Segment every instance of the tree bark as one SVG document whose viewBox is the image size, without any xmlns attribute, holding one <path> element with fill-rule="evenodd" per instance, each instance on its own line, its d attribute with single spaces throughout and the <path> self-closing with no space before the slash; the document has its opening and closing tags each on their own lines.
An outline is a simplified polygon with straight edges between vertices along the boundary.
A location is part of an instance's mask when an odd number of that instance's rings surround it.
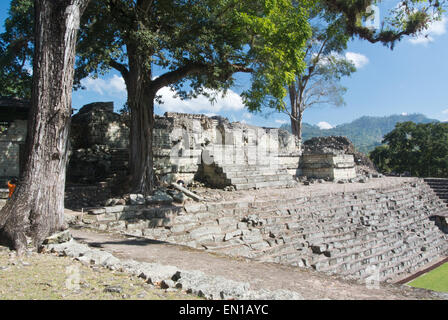
<svg viewBox="0 0 448 320">
<path fill-rule="evenodd" d="M 67 145 L 71 113 L 71 96 L 73 84 L 76 38 L 81 16 L 90 0 L 35 0 L 35 49 L 33 65 L 33 81 L 32 100 L 28 128 L 26 156 L 24 170 L 21 175 L 20 181 L 12 198 L 0 212 L 0 242 L 21 253 L 27 245 L 27 236 L 31 238 L 35 246 L 39 246 L 45 238 L 55 232 L 65 228 L 63 219 L 65 178 L 67 157 Z"/>
<path fill-rule="evenodd" d="M 289 87 L 289 92 L 291 108 L 291 113 L 290 117 L 291 123 L 291 130 L 293 135 L 295 135 L 301 142 L 302 136 L 302 123 L 303 111 L 300 107 L 302 96 L 302 90 L 297 91 L 295 83 Z"/>
<path fill-rule="evenodd" d="M 130 186 L 131 192 L 147 195 L 152 193 L 154 188 L 153 165 L 153 137 L 154 115 L 154 103 L 156 92 L 152 89 L 151 73 L 150 69 L 145 68 L 146 63 L 141 60 L 134 46 L 128 45 L 129 65 L 129 71 L 128 75 L 125 79 L 127 87 L 128 97 L 128 104 L 130 111 L 130 146 L 129 150 L 130 158 L 129 164 L 130 168 Z"/>
</svg>

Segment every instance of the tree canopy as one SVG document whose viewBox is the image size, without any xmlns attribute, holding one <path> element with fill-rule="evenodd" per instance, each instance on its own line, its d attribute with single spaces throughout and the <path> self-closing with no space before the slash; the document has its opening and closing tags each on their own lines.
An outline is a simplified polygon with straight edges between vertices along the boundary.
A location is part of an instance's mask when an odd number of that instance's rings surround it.
<svg viewBox="0 0 448 320">
<path fill-rule="evenodd" d="M 32 67 L 31 63 L 33 55 L 34 45 L 33 23 L 34 19 L 34 14 L 32 0 L 15 0 L 10 3 L 9 16 L 5 21 L 5 32 L 0 35 L 0 96 L 14 96 L 24 98 L 31 98 L 32 74 L 30 71 Z"/>
<path fill-rule="evenodd" d="M 383 142 L 385 145 L 377 147 L 374 151 L 371 152 L 370 157 L 380 170 L 387 172 L 404 173 L 406 172 L 413 176 L 426 177 L 448 177 L 448 123 L 438 123 L 416 124 L 412 122 L 403 122 L 396 125 L 395 129 L 385 136 Z"/>
<path fill-rule="evenodd" d="M 264 0 L 245 1 L 229 0 L 175 0 L 163 1 L 141 0 L 91 0 L 82 20 L 77 49 L 75 86 L 80 88 L 82 79 L 88 76 L 94 77 L 113 69 L 121 73 L 126 84 L 128 96 L 127 102 L 130 112 L 130 153 L 131 191 L 147 193 L 153 188 L 152 137 L 154 102 L 161 102 L 157 93 L 162 87 L 170 86 L 182 99 L 204 94 L 211 98 L 229 89 L 234 83 L 233 75 L 238 72 L 250 72 L 252 76 L 251 87 L 242 94 L 244 102 L 251 110 L 257 110 L 264 104 L 283 111 L 289 85 L 306 69 L 305 56 L 306 41 L 311 35 L 309 16 L 313 12 L 336 28 L 331 29 L 337 39 L 358 36 L 369 41 L 393 45 L 405 35 L 413 34 L 424 29 L 432 21 L 439 17 L 442 1 L 426 0 L 404 0 L 391 14 L 379 31 L 362 26 L 362 19 L 370 16 L 369 5 L 380 2 L 372 0 L 322 0 L 318 1 Z M 22 87 L 27 85 L 26 65 L 32 65 L 33 31 L 33 0 L 12 0 L 10 15 L 6 23 L 6 31 L 1 37 L 0 47 L 4 56 L 10 58 L 0 68 L 7 76 L 3 79 L 23 78 Z M 6 86 L 11 91 L 27 94 L 20 86 L 18 80 L 18 87 Z"/>
</svg>

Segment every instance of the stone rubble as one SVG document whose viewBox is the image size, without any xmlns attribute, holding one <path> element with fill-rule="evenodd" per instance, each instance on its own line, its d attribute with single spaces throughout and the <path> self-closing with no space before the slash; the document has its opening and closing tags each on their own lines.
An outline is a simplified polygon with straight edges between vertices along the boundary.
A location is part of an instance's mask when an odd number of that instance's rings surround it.
<svg viewBox="0 0 448 320">
<path fill-rule="evenodd" d="M 222 300 L 303 300 L 303 298 L 299 293 L 286 290 L 278 290 L 274 291 L 262 290 L 250 290 L 250 284 L 243 282 L 238 282 L 219 276 L 210 276 L 198 271 L 181 270 L 174 266 L 169 266 L 152 263 L 138 262 L 134 260 L 121 260 L 106 252 L 99 249 L 91 248 L 87 245 L 79 243 L 72 239 L 70 241 L 62 243 L 48 244 L 44 245 L 44 251 L 71 257 L 86 264 L 102 266 L 112 270 L 120 270 L 145 279 L 148 283 L 159 286 L 164 289 L 173 288 L 191 293 L 207 299 Z M 107 287 L 104 291 L 113 292 L 121 292 L 120 288 L 112 287 Z"/>
</svg>

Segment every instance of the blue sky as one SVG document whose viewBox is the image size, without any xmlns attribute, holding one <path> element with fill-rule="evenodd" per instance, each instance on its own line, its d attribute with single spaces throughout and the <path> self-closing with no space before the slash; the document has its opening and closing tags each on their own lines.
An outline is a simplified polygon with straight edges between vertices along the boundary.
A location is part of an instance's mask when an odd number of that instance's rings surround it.
<svg viewBox="0 0 448 320">
<path fill-rule="evenodd" d="M 333 126 L 349 122 L 362 116 L 387 116 L 392 114 L 413 113 L 422 113 L 429 117 L 443 121 L 448 120 L 448 18 L 431 26 L 427 33 L 429 37 L 405 38 L 392 50 L 380 45 L 356 39 L 350 42 L 346 55 L 358 65 L 358 70 L 349 78 L 344 79 L 342 83 L 348 90 L 344 97 L 346 105 L 341 107 L 319 106 L 305 110 L 304 121 L 312 124 L 329 125 Z M 233 121 L 243 121 L 257 126 L 277 127 L 289 121 L 288 116 L 270 111 L 263 114 L 250 114 L 244 108 L 238 95 L 251 79 L 246 75 L 237 75 L 237 84 L 225 98 L 212 105 L 205 98 L 191 101 L 179 101 L 174 99 L 167 88 L 162 91 L 166 104 L 156 107 L 156 114 L 162 114 L 166 111 L 173 111 L 222 115 Z M 114 101 L 116 110 L 120 109 L 126 100 L 126 93 L 123 81 L 117 72 L 112 72 L 99 79 L 84 79 L 88 89 L 73 92 L 73 107 L 77 109 L 87 103 L 99 101 Z M 7 15 L 10 1 L 0 1 L 0 32 L 3 32 L 3 23 Z M 388 4 L 395 2 L 391 0 Z"/>
</svg>

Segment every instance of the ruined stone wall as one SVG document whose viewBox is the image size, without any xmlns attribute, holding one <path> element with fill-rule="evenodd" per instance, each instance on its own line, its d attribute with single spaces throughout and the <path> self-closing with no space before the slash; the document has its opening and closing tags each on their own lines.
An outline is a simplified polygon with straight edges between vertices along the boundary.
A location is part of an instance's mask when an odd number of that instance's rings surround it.
<svg viewBox="0 0 448 320">
<path fill-rule="evenodd" d="M 18 177 L 20 172 L 20 146 L 24 144 L 25 142 L 27 130 L 27 120 L 16 120 L 11 122 L 7 128 L 4 132 L 0 133 L 0 177 L 8 178 L 13 176 Z"/>
<path fill-rule="evenodd" d="M 300 165 L 303 176 L 314 178 L 327 178 L 333 180 L 349 180 L 355 178 L 357 175 L 355 167 L 354 146 L 348 138 L 340 136 L 332 136 L 328 137 L 316 137 L 304 142 L 304 150 Z"/>
<path fill-rule="evenodd" d="M 98 102 L 86 105 L 81 108 L 78 113 L 72 117 L 71 130 L 71 143 L 73 149 L 88 148 L 97 145 L 106 145 L 110 148 L 127 148 L 129 137 L 129 128 L 126 126 L 124 117 L 114 112 L 114 107 L 113 102 Z"/>
<path fill-rule="evenodd" d="M 162 117 L 156 117 L 154 133 L 155 159 L 156 172 L 162 176 L 168 181 L 174 181 L 178 178 L 188 182 L 200 173 L 200 168 L 203 163 L 210 164 L 214 162 L 229 165 L 281 165 L 289 169 L 292 176 L 297 173 L 300 154 L 300 149 L 294 137 L 285 131 L 272 128 L 262 128 L 239 123 L 230 123 L 227 119 L 220 117 L 208 117 L 204 115 L 167 113 Z"/>
<path fill-rule="evenodd" d="M 322 153 L 323 154 L 316 153 L 310 154 L 304 153 L 301 160 L 301 164 L 302 174 L 307 177 L 316 178 L 328 178 L 332 180 L 347 180 L 355 178 L 356 176 L 355 164 L 353 155 L 348 154 L 344 154 Z"/>
</svg>

